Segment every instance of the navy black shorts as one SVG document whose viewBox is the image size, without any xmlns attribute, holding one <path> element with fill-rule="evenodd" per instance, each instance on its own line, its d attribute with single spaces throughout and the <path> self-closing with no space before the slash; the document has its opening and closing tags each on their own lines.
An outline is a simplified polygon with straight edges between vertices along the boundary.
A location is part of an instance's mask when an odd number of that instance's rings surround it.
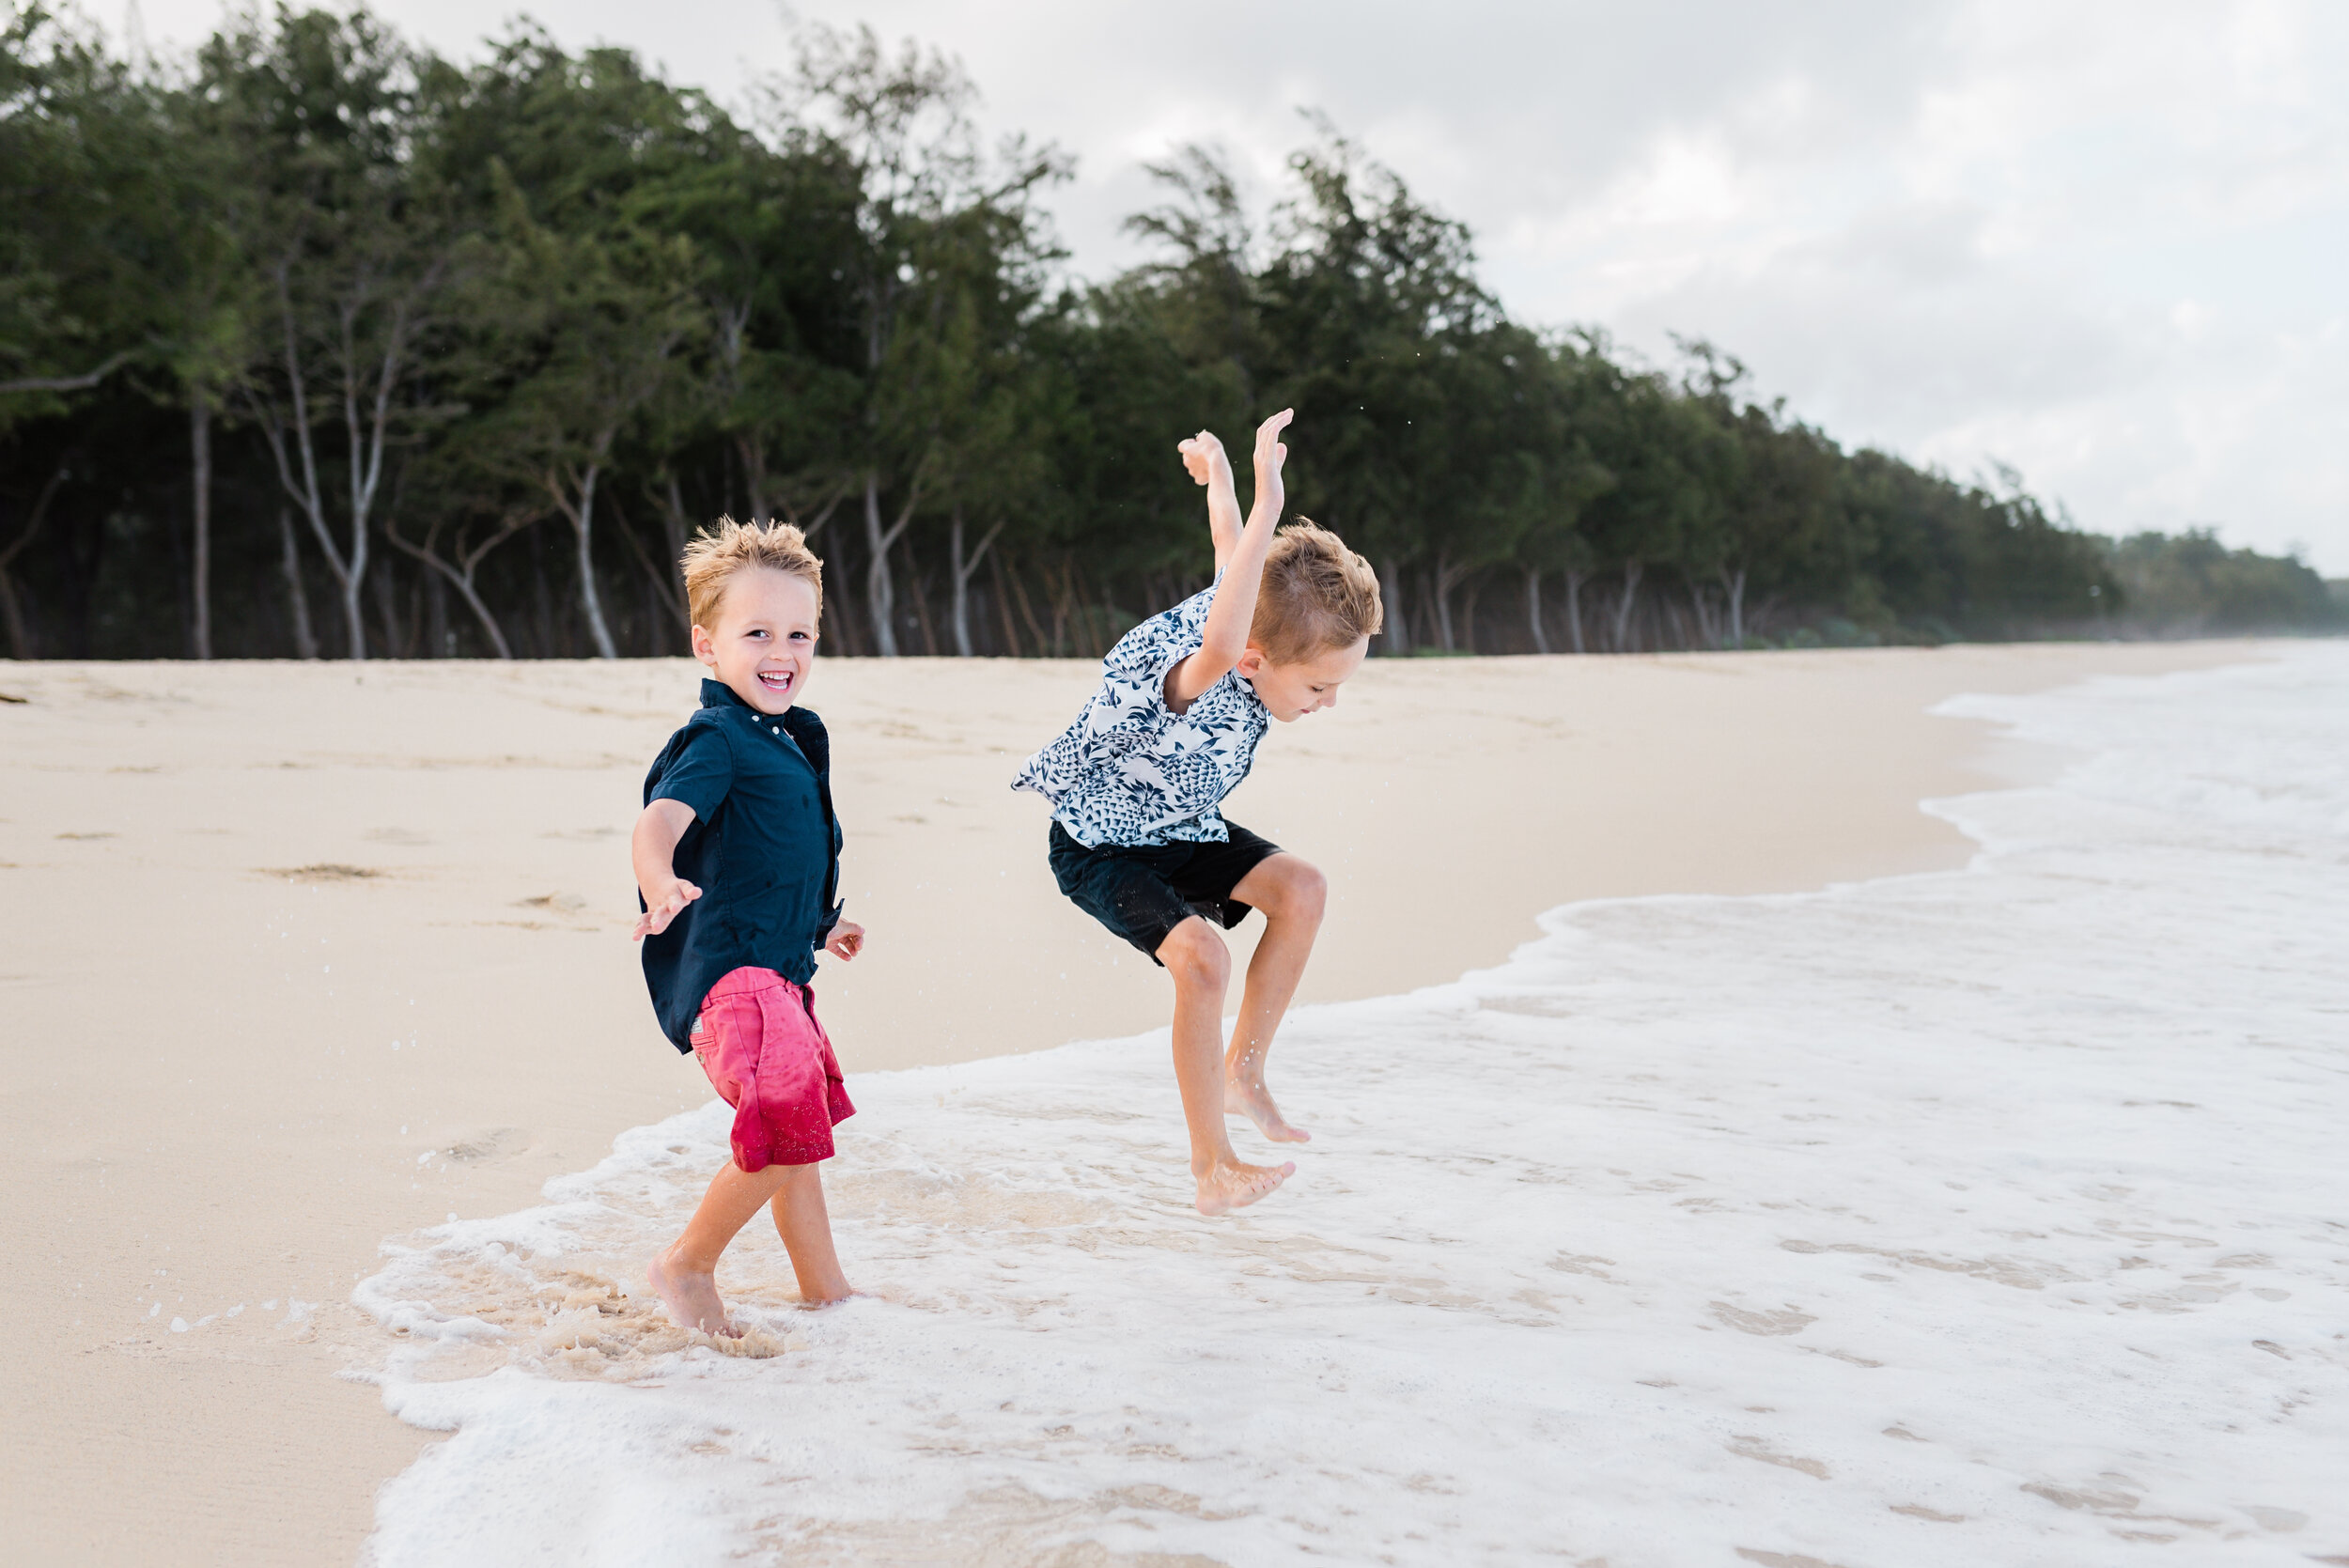
<svg viewBox="0 0 2349 1568">
<path fill-rule="evenodd" d="M 1252 907 L 1231 897 L 1232 890 L 1261 862 L 1281 851 L 1279 846 L 1235 824 L 1227 824 L 1229 842 L 1178 842 L 1145 847 L 1116 846 L 1089 847 L 1079 843 L 1055 819 L 1050 830 L 1050 862 L 1062 892 L 1105 926 L 1158 963 L 1157 953 L 1174 928 L 1194 913 L 1228 930 L 1246 918 Z"/>
</svg>

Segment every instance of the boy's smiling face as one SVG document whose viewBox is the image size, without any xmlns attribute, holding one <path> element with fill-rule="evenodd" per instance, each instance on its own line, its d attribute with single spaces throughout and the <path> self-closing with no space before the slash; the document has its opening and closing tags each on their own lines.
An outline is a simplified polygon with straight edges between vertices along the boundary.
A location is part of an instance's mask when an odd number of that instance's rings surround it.
<svg viewBox="0 0 2349 1568">
<path fill-rule="evenodd" d="M 713 628 L 692 628 L 693 656 L 755 711 L 780 715 L 798 700 L 811 672 L 817 638 L 818 600 L 812 585 L 801 578 L 772 568 L 755 567 L 738 572 L 726 582 Z"/>
<path fill-rule="evenodd" d="M 1235 669 L 1248 681 L 1274 719 L 1286 722 L 1336 705 L 1338 688 L 1360 669 L 1368 653 L 1367 636 L 1348 646 L 1324 650 L 1296 662 L 1275 662 L 1261 647 L 1251 642 Z"/>
</svg>

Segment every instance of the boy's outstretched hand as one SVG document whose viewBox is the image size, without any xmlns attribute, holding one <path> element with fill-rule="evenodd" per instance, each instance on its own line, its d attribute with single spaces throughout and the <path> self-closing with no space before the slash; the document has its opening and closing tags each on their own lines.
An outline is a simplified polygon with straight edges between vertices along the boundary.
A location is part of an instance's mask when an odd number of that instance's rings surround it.
<svg viewBox="0 0 2349 1568">
<path fill-rule="evenodd" d="M 1278 438 L 1294 419 L 1294 409 L 1284 409 L 1267 419 L 1257 430 L 1254 456 L 1256 488 L 1252 507 L 1252 518 L 1268 518 L 1276 525 L 1285 504 L 1282 475 L 1287 450 Z"/>
<path fill-rule="evenodd" d="M 1227 456 L 1220 439 L 1205 429 L 1178 443 L 1186 469 L 1196 483 L 1203 486 L 1211 485 L 1220 477 L 1229 484 L 1231 473 Z"/>
<path fill-rule="evenodd" d="M 835 923 L 824 944 L 827 951 L 845 961 L 853 960 L 861 951 L 864 937 L 864 927 L 844 918 Z"/>
<path fill-rule="evenodd" d="M 701 896 L 701 889 L 679 878 L 672 878 L 657 899 L 647 898 L 648 906 L 636 924 L 631 936 L 632 940 L 662 933 L 686 905 Z"/>
</svg>

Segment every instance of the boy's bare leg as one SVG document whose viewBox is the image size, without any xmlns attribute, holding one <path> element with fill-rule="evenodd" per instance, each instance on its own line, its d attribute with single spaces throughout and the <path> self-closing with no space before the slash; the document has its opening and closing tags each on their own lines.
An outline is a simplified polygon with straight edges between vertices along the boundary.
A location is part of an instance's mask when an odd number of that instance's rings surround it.
<svg viewBox="0 0 2349 1568">
<path fill-rule="evenodd" d="M 1267 1089 L 1264 1073 L 1272 1039 L 1299 984 L 1322 919 L 1326 902 L 1326 879 L 1317 869 L 1299 857 L 1283 851 L 1261 862 L 1233 889 L 1233 898 L 1262 910 L 1268 924 L 1249 967 L 1240 1010 L 1225 1061 L 1225 1110 L 1246 1115 L 1270 1141 L 1309 1141 L 1310 1133 L 1286 1122 Z"/>
<path fill-rule="evenodd" d="M 830 1226 L 819 1164 L 783 1167 L 788 1172 L 781 1188 L 773 1196 L 770 1206 L 777 1231 L 791 1259 L 803 1303 L 812 1306 L 825 1306 L 841 1300 L 852 1294 L 841 1268 Z"/>
<path fill-rule="evenodd" d="M 1174 928 L 1157 953 L 1176 986 L 1173 1035 L 1174 1062 L 1191 1144 L 1191 1170 L 1197 1182 L 1196 1206 L 1204 1214 L 1219 1214 L 1252 1203 L 1278 1187 L 1296 1169 L 1292 1163 L 1274 1168 L 1245 1164 L 1237 1158 L 1223 1126 L 1224 1070 L 1221 1010 L 1229 977 L 1229 955 L 1220 936 L 1203 920 L 1193 915 Z"/>
<path fill-rule="evenodd" d="M 731 1159 L 714 1179 L 680 1238 L 656 1256 L 648 1269 L 648 1280 L 679 1327 L 728 1337 L 738 1336 L 714 1284 L 714 1270 L 720 1256 L 744 1225 L 774 1198 L 800 1167 L 770 1166 L 755 1173 L 745 1173 Z"/>
</svg>

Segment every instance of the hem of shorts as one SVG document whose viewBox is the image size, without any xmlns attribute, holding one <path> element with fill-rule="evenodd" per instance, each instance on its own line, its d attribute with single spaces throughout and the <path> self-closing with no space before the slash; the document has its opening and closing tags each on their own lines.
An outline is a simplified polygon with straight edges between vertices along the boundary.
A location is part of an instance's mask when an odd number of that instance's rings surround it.
<svg viewBox="0 0 2349 1568">
<path fill-rule="evenodd" d="M 736 1166 L 749 1175 L 775 1165 L 797 1166 L 818 1164 L 836 1157 L 836 1148 L 828 1142 L 818 1154 L 812 1147 L 770 1151 L 769 1157 L 755 1167 L 743 1163 L 739 1149 L 732 1150 Z"/>
</svg>

